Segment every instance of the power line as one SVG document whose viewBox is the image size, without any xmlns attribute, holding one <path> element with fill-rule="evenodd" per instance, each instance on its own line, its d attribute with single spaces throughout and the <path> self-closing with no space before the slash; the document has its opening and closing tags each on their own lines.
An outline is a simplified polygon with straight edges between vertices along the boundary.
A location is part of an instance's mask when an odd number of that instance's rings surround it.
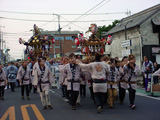
<svg viewBox="0 0 160 120">
<path fill-rule="evenodd" d="M 0 12 L 4 13 L 8 13 L 21 14 L 27 14 L 40 15 L 53 15 L 53 13 L 34 13 L 26 12 L 22 12 L 8 11 L 0 11 Z M 102 15 L 115 14 L 123 14 L 127 12 L 112 12 L 110 13 L 97 13 L 85 14 L 88 15 Z M 68 16 L 74 15 L 72 16 L 80 15 L 84 15 L 79 13 L 73 14 L 69 13 L 67 14 L 58 14 L 61 15 L 65 15 L 63 16 L 67 15 L 65 16 L 70 15 Z"/>
<path fill-rule="evenodd" d="M 87 14 L 91 11 L 93 10 L 107 0 L 104 0 L 102 1 L 96 5 L 86 12 L 74 20 L 70 22 L 66 25 L 61 28 L 68 26 L 69 24 L 74 22 L 79 19 L 83 16 Z M 106 1 L 109 2 L 111 0 Z M 95 20 L 94 22 L 96 22 Z M 93 21 L 92 20 L 92 22 L 93 22 Z M 101 22 L 102 22 L 102 21 L 101 20 Z"/>
<path fill-rule="evenodd" d="M 43 20 L 36 20 L 26 19 L 12 18 L 0 17 L 0 18 L 5 19 L 13 20 L 26 21 L 31 21 L 44 22 L 57 22 L 59 21 L 55 21 L 51 20 L 53 21 Z M 63 22 L 70 22 L 68 23 L 76 22 L 103 22 L 110 21 L 114 21 L 115 19 L 114 20 L 112 19 L 108 20 L 97 20 L 83 21 L 75 21 L 77 20 L 71 21 L 60 21 Z M 68 25 L 69 25 L 70 24 L 68 24 Z"/>
<path fill-rule="evenodd" d="M 83 14 L 78 17 L 72 21 L 67 21 L 70 22 L 62 27 L 63 28 L 74 22 L 76 22 L 76 20 L 77 20 L 83 16 L 87 14 L 98 6 L 100 5 L 105 1 L 107 0 L 104 0 L 102 1 L 93 7 Z M 109 0 L 109 1 L 110 1 L 111 0 Z M 91 21 L 90 20 L 90 22 L 91 22 Z M 93 21 L 92 20 L 92 22 L 93 22 Z M 95 22 L 95 21 L 94 20 L 94 22 Z"/>
<path fill-rule="evenodd" d="M 52 20 L 40 26 L 41 27 L 42 27 L 50 23 L 56 19 L 58 17 L 55 18 Z"/>
<path fill-rule="evenodd" d="M 105 4 L 100 5 L 100 6 L 89 13 L 87 15 L 83 16 L 83 18 L 88 15 L 92 14 L 92 13 L 100 8 L 111 1 L 112 0 L 109 0 L 104 3 Z M 81 17 L 81 19 L 82 19 L 82 18 Z"/>
<path fill-rule="evenodd" d="M 102 1 L 93 7 L 83 14 L 78 17 L 72 21 L 70 22 L 66 25 L 64 27 L 69 25 L 70 23 L 74 22 L 83 16 L 87 14 L 95 8 L 104 2 L 106 0 L 102 0 Z"/>
<path fill-rule="evenodd" d="M 83 28 L 82 27 L 77 25 L 73 23 L 70 23 L 77 27 L 82 28 L 80 29 L 87 30 Z M 65 18 L 61 16 L 62 18 L 69 22 L 70 21 Z"/>
<path fill-rule="evenodd" d="M 111 1 L 112 0 L 109 0 L 107 1 L 103 4 L 90 13 L 88 14 L 93 14 L 93 12 L 97 10 L 103 6 Z M 118 15 L 120 13 L 119 11 Z M 117 13 L 112 13 L 115 14 Z M 122 13 L 121 12 L 121 14 L 122 14 Z"/>
</svg>

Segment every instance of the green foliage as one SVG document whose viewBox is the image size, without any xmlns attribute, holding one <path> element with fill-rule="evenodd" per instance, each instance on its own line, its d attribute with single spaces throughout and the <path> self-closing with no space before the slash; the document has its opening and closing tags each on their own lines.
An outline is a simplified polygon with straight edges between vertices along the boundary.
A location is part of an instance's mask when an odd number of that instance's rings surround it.
<svg viewBox="0 0 160 120">
<path fill-rule="evenodd" d="M 101 39 L 102 38 L 102 34 L 105 32 L 107 32 L 113 28 L 116 24 L 120 22 L 119 20 L 114 20 L 116 21 L 112 22 L 113 23 L 107 26 L 103 25 L 104 26 L 98 26 L 98 31 L 96 35 L 97 35 L 97 37 Z"/>
</svg>

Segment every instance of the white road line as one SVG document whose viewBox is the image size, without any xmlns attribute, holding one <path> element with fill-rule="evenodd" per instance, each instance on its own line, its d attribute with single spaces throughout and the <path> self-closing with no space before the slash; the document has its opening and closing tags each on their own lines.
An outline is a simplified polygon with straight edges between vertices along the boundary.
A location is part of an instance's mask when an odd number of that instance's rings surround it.
<svg viewBox="0 0 160 120">
<path fill-rule="evenodd" d="M 160 97 L 155 97 L 149 96 L 146 94 L 138 92 L 136 92 L 136 95 L 149 98 L 157 100 L 160 100 Z M 125 92 L 128 93 L 128 91 Z"/>
<path fill-rule="evenodd" d="M 65 98 L 62 98 L 61 95 L 50 89 L 51 92 L 57 96 L 57 97 L 66 102 L 69 101 Z"/>
<path fill-rule="evenodd" d="M 152 97 L 142 93 L 137 92 L 136 95 L 145 97 L 157 100 L 160 100 L 160 97 Z"/>
<path fill-rule="evenodd" d="M 152 97 L 145 94 L 144 93 L 136 92 L 136 95 L 148 98 L 158 100 L 160 101 L 160 97 Z M 66 102 L 69 100 L 66 99 L 61 97 L 61 95 L 52 90 L 50 90 L 51 92 L 57 96 L 57 97 Z M 125 92 L 128 93 L 128 91 Z"/>
</svg>

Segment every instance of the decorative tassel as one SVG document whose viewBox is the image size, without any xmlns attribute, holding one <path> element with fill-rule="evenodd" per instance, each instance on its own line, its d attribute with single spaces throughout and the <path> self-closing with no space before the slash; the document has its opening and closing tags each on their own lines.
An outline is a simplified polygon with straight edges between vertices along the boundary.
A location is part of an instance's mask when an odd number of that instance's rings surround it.
<svg viewBox="0 0 160 120">
<path fill-rule="evenodd" d="M 97 49 L 95 44 L 95 52 L 97 52 Z"/>
<path fill-rule="evenodd" d="M 93 46 L 91 46 L 91 52 L 95 51 L 93 50 Z"/>
<path fill-rule="evenodd" d="M 101 49 L 101 46 L 99 44 L 98 46 L 98 51 L 102 50 Z"/>
</svg>

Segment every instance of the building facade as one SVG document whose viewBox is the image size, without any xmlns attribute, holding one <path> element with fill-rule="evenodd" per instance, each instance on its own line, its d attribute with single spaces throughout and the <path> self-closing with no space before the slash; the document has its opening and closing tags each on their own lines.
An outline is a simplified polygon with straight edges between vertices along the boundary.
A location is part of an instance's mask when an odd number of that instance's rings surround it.
<svg viewBox="0 0 160 120">
<path fill-rule="evenodd" d="M 106 49 L 105 49 L 107 54 L 112 57 L 119 57 L 120 59 L 124 56 L 131 54 L 135 55 L 137 64 L 140 65 L 141 65 L 143 58 L 145 55 L 149 57 L 149 59 L 153 61 L 153 62 L 156 61 L 160 64 L 160 4 L 157 5 L 140 12 L 130 16 L 122 19 L 117 25 L 104 35 L 106 38 L 108 35 L 112 35 L 112 41 L 111 45 L 106 45 Z"/>
<path fill-rule="evenodd" d="M 81 31 L 61 31 L 60 36 L 59 37 L 59 32 L 55 31 L 44 31 L 40 33 L 48 35 L 50 35 L 54 36 L 55 43 L 50 45 L 50 57 L 55 58 L 60 57 L 60 44 L 61 46 L 61 53 L 63 57 L 64 55 L 65 57 L 66 53 L 71 52 L 73 52 L 77 50 L 77 46 L 75 44 L 73 36 L 77 37 L 80 32 Z"/>
</svg>

